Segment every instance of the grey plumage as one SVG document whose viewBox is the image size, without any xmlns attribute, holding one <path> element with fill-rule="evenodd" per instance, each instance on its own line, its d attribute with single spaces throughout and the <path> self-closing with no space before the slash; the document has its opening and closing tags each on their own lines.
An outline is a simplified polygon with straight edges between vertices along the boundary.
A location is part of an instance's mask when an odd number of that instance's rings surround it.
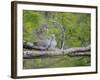
<svg viewBox="0 0 100 80">
<path fill-rule="evenodd" d="M 46 24 L 42 24 L 42 26 L 39 26 L 41 27 L 37 30 L 33 30 L 33 34 L 35 34 L 39 40 L 47 39 L 45 37 L 45 32 L 47 32 L 48 28 Z"/>
<path fill-rule="evenodd" d="M 39 42 L 32 42 L 34 43 L 25 41 L 24 40 L 23 47 L 28 49 L 32 49 L 45 50 L 55 50 L 55 48 L 57 44 L 56 39 L 54 34 L 52 34 L 52 35 L 47 38 L 48 39 L 37 41 Z"/>
<path fill-rule="evenodd" d="M 57 44 L 56 38 L 54 34 L 53 33 L 50 37 L 50 41 L 48 47 L 49 45 L 48 49 L 50 50 L 55 49 L 55 48 Z"/>
<path fill-rule="evenodd" d="M 54 34 L 53 33 L 50 37 L 49 35 L 49 38 L 45 40 L 41 40 L 34 45 L 36 46 L 41 47 L 45 47 L 43 48 L 50 50 L 56 49 L 55 48 L 57 44 L 56 39 Z"/>
</svg>

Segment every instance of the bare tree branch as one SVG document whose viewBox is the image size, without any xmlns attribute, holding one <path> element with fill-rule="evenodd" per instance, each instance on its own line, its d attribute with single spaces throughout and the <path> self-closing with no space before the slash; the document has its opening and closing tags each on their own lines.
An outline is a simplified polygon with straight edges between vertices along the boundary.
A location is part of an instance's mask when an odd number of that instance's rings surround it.
<svg viewBox="0 0 100 80">
<path fill-rule="evenodd" d="M 23 57 L 27 59 L 29 59 L 37 57 L 42 57 L 43 55 L 43 57 L 47 56 L 45 57 L 49 56 L 62 55 L 74 55 L 75 56 L 76 55 L 81 56 L 79 55 L 86 56 L 90 56 L 91 55 L 90 52 L 91 48 L 90 50 L 90 46 L 86 46 L 88 47 L 78 47 L 66 49 L 65 50 L 57 49 L 57 48 L 51 51 L 46 50 L 48 51 L 38 51 L 26 49 L 24 49 L 24 56 Z"/>
<path fill-rule="evenodd" d="M 63 26 L 61 26 L 63 25 L 58 22 L 54 20 L 48 20 L 51 22 L 55 23 L 55 24 L 59 29 L 60 27 L 61 33 L 62 34 L 61 37 L 62 37 L 61 42 L 61 49 L 65 48 L 64 47 L 65 34 L 65 31 Z"/>
</svg>

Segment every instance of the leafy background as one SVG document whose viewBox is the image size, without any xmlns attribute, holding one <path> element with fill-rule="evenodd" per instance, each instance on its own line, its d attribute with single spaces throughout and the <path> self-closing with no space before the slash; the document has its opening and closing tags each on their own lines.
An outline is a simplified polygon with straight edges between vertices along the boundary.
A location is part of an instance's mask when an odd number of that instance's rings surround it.
<svg viewBox="0 0 100 80">
<path fill-rule="evenodd" d="M 49 21 L 52 20 L 53 20 L 59 23 L 63 26 L 65 33 L 65 48 L 76 47 L 81 47 L 89 45 L 91 43 L 90 26 L 91 15 L 87 13 L 80 13 L 64 12 L 57 12 L 41 11 L 24 10 L 23 11 L 23 39 L 30 42 L 34 42 L 38 40 L 37 36 L 34 33 L 33 35 L 33 30 L 35 30 L 39 29 L 42 24 L 45 24 L 49 27 L 48 32 L 44 33 L 47 34 L 44 36 L 48 36 L 53 33 L 54 35 L 55 33 L 58 46 L 57 44 L 58 49 L 61 45 L 61 36 L 62 34 L 60 28 L 58 26 L 60 25 L 56 25 Z M 32 59 L 24 59 L 23 62 L 23 67 L 24 69 L 41 68 L 58 67 L 66 67 L 83 66 L 89 66 L 91 63 L 90 56 L 74 56 L 62 55 L 60 56 L 48 57 L 44 58 L 44 57 Z"/>
</svg>

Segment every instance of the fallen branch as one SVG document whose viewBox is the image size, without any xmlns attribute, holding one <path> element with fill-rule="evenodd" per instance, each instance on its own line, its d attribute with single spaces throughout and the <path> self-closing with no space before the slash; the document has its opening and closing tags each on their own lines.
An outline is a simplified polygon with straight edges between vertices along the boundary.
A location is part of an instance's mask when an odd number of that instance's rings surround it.
<svg viewBox="0 0 100 80">
<path fill-rule="evenodd" d="M 48 51 L 38 51 L 26 49 L 24 51 L 24 56 L 22 56 L 26 59 L 30 59 L 36 57 L 42 57 L 43 55 L 43 57 L 47 56 L 45 57 L 49 56 L 62 55 L 75 55 L 73 56 L 77 55 L 80 56 L 78 55 L 86 56 L 90 56 L 91 55 L 90 52 L 91 48 L 90 50 L 90 46 L 86 46 L 88 47 L 79 47 L 66 49 L 65 50 L 57 49 L 57 48 L 51 51 L 46 50 Z"/>
</svg>

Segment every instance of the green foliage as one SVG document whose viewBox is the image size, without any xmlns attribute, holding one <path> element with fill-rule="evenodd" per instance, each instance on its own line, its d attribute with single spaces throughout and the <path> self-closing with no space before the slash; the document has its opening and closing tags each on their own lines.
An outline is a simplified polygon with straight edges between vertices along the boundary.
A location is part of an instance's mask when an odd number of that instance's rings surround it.
<svg viewBox="0 0 100 80">
<path fill-rule="evenodd" d="M 61 31 L 61 27 L 60 29 L 58 24 L 51 24 L 53 23 L 48 20 L 53 20 L 61 24 L 63 27 L 65 31 L 65 47 L 68 46 L 68 47 L 72 47 L 87 46 L 89 43 L 90 45 L 90 14 L 82 13 L 73 13 L 57 12 L 48 12 L 36 11 L 32 11 L 24 10 L 23 13 L 24 18 L 23 16 L 24 23 L 23 21 L 24 25 L 24 39 L 27 40 L 32 41 L 32 42 L 36 41 L 36 35 L 32 33 L 32 29 L 35 30 L 37 30 L 43 22 L 44 23 L 48 25 L 48 31 L 45 36 L 48 36 L 52 34 L 55 34 L 58 41 L 58 43 L 60 39 L 61 41 L 61 35 L 62 35 Z"/>
<path fill-rule="evenodd" d="M 36 37 L 32 32 L 32 30 L 34 30 L 38 29 L 40 25 L 40 21 L 42 21 L 40 19 L 41 15 L 36 12 L 30 11 L 23 11 L 23 18 L 24 22 L 23 20 L 24 25 L 23 23 L 24 28 L 23 26 L 24 33 L 23 37 L 24 35 L 24 40 L 27 40 L 32 41 L 36 39 Z"/>
<path fill-rule="evenodd" d="M 24 67 L 23 65 L 24 69 L 38 68 L 48 68 L 61 67 L 66 67 L 79 66 L 89 66 L 90 64 L 90 57 L 88 56 L 77 56 L 79 57 L 75 56 L 72 57 L 68 56 L 58 56 L 54 57 L 48 57 L 44 58 L 30 59 L 24 59 Z"/>
<path fill-rule="evenodd" d="M 57 45 L 58 49 L 61 45 L 62 33 L 61 29 L 59 25 L 60 24 L 62 25 L 64 29 L 65 39 L 64 41 L 65 43 L 64 47 L 66 48 L 73 47 L 80 47 L 89 45 L 91 40 L 90 29 L 90 16 L 91 18 L 90 14 L 86 13 L 78 13 L 62 12 L 53 12 L 39 11 L 23 10 L 23 39 L 28 41 L 33 42 L 37 41 L 37 36 L 31 31 L 35 30 L 34 31 L 40 28 L 41 24 L 47 24 L 48 28 L 48 32 L 46 32 L 45 36 L 47 37 L 51 35 L 51 34 L 55 34 L 56 35 Z M 83 56 L 79 57 L 75 56 L 76 57 L 62 56 L 57 56 L 59 57 L 50 58 L 32 59 L 28 60 L 24 60 L 24 66 L 23 66 L 25 69 L 30 68 L 39 68 L 43 67 L 41 68 L 48 67 L 62 67 L 79 66 L 83 66 L 90 65 L 90 57 L 85 57 L 87 56 L 81 57 Z M 49 20 L 53 20 L 59 23 L 59 24 L 54 23 Z"/>
</svg>

